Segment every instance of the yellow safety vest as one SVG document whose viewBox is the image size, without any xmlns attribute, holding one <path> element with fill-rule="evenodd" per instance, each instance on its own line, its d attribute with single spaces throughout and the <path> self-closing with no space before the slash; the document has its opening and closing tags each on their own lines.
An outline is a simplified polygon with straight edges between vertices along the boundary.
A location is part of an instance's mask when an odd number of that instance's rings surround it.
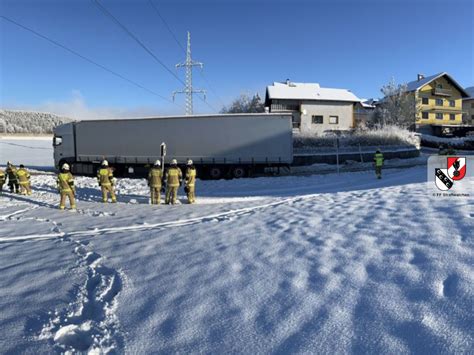
<svg viewBox="0 0 474 355">
<path fill-rule="evenodd" d="M 112 185 L 111 180 L 113 178 L 113 174 L 111 169 L 109 168 L 101 168 L 98 173 L 98 179 L 101 186 L 110 186 Z"/>
<path fill-rule="evenodd" d="M 384 158 L 382 153 L 376 153 L 374 157 L 375 162 L 376 166 L 382 166 L 383 164 Z"/>
<path fill-rule="evenodd" d="M 29 181 L 30 176 L 29 172 L 25 169 L 24 168 L 20 168 L 16 173 L 19 181 L 19 184 L 24 185 L 28 183 Z"/>
</svg>

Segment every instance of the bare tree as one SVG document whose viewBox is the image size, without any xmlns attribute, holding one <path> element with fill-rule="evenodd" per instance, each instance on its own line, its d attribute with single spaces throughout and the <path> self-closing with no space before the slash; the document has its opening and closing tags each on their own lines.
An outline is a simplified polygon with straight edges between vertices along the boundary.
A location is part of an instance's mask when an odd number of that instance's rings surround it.
<svg viewBox="0 0 474 355">
<path fill-rule="evenodd" d="M 252 98 L 247 94 L 242 94 L 239 98 L 233 101 L 230 106 L 222 108 L 221 113 L 259 113 L 264 112 L 264 103 L 262 103 L 259 95 L 255 94 Z"/>
<path fill-rule="evenodd" d="M 408 93 L 407 86 L 406 84 L 397 84 L 393 78 L 389 83 L 383 86 L 381 90 L 384 96 L 380 104 L 377 108 L 375 114 L 375 123 L 380 126 L 394 125 L 403 128 L 414 129 L 416 118 L 419 112 L 419 105 L 416 104 L 416 98 L 414 94 Z"/>
</svg>

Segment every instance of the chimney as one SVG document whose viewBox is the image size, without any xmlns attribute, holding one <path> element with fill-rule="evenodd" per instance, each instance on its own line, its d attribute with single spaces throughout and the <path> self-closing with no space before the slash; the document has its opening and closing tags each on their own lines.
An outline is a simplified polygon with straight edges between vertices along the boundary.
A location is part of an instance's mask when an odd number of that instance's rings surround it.
<svg viewBox="0 0 474 355">
<path fill-rule="evenodd" d="M 286 85 L 288 85 L 289 87 L 290 83 L 290 79 L 286 79 Z"/>
<path fill-rule="evenodd" d="M 419 81 L 425 78 L 426 77 L 422 74 L 417 74 L 417 81 Z"/>
</svg>

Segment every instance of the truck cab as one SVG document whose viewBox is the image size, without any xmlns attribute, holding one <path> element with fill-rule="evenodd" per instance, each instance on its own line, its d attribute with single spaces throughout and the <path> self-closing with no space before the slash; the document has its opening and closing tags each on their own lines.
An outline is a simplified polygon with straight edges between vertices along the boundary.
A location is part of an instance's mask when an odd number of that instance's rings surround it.
<svg viewBox="0 0 474 355">
<path fill-rule="evenodd" d="M 59 170 L 61 163 L 66 162 L 71 163 L 75 161 L 74 123 L 68 123 L 56 127 L 54 130 L 53 146 L 54 148 L 54 157 L 55 167 Z"/>
</svg>

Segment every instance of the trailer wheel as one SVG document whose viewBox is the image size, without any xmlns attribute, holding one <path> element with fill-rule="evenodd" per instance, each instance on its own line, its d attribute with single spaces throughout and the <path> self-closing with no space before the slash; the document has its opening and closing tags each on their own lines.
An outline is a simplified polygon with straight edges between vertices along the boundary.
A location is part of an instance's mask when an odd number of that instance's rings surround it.
<svg viewBox="0 0 474 355">
<path fill-rule="evenodd" d="M 221 168 L 217 167 L 211 167 L 209 171 L 209 174 L 210 178 L 215 180 L 220 179 L 222 175 L 222 171 Z"/>
<path fill-rule="evenodd" d="M 239 166 L 234 168 L 233 167 L 232 173 L 233 177 L 237 179 L 245 177 L 246 173 L 246 172 L 245 168 Z"/>
</svg>

